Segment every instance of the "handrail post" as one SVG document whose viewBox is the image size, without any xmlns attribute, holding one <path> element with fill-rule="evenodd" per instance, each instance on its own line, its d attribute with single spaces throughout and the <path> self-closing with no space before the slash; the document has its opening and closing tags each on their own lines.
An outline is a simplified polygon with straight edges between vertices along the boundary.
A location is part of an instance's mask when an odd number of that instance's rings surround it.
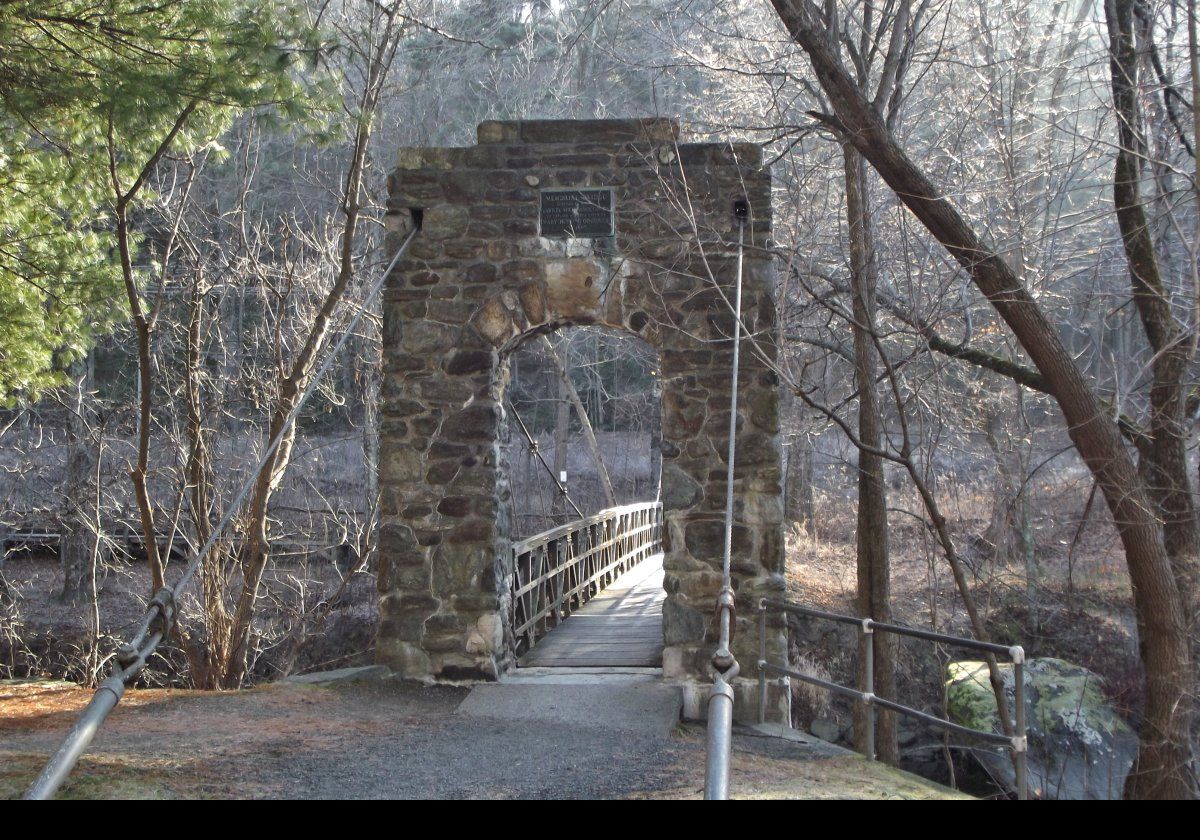
<svg viewBox="0 0 1200 840">
<path fill-rule="evenodd" d="M 1019 645 L 1012 649 L 1011 657 L 1014 665 L 1015 715 L 1016 736 L 1014 746 L 1014 760 L 1015 778 L 1018 800 L 1023 801 L 1028 800 L 1029 794 L 1028 771 L 1027 763 L 1028 749 L 1026 710 L 1026 700 L 1024 688 L 1024 651 Z"/>
<path fill-rule="evenodd" d="M 760 724 L 765 724 L 766 720 L 767 692 L 767 684 L 765 667 L 767 656 L 766 636 L 767 632 L 767 613 L 765 604 L 760 600 L 759 605 L 759 660 L 758 664 L 759 676 L 759 701 L 758 718 Z"/>
<path fill-rule="evenodd" d="M 866 706 L 865 713 L 866 718 L 865 737 L 865 753 L 868 760 L 874 761 L 876 757 L 875 744 L 876 712 L 874 702 L 874 660 L 873 639 L 874 631 L 871 625 L 871 620 L 867 618 L 862 620 L 860 625 L 864 654 L 863 684 L 860 688 L 864 695 L 863 700 Z"/>
<path fill-rule="evenodd" d="M 813 685 L 866 704 L 866 728 L 863 751 L 869 760 L 876 760 L 876 707 L 913 718 L 948 732 L 982 740 L 988 744 L 1007 749 L 1013 762 L 1017 800 L 1028 800 L 1032 793 L 1028 763 L 1028 729 L 1029 703 L 1025 693 L 1025 652 L 1021 646 L 1008 646 L 914 628 L 887 622 L 876 622 L 871 618 L 834 613 L 771 598 L 759 598 L 760 640 L 764 638 L 765 610 L 774 607 L 786 616 L 794 615 L 810 619 L 821 619 L 858 627 L 859 640 L 863 647 L 856 689 L 790 668 L 766 663 L 761 642 L 759 666 L 804 684 Z M 1014 665 L 1015 717 L 1012 728 L 1003 733 L 973 728 L 901 704 L 890 698 L 880 698 L 874 694 L 874 636 L 878 632 L 957 646 L 989 654 L 1007 657 Z M 760 702 L 763 695 L 763 673 L 760 673 Z M 760 722 L 764 716 L 760 705 Z"/>
</svg>

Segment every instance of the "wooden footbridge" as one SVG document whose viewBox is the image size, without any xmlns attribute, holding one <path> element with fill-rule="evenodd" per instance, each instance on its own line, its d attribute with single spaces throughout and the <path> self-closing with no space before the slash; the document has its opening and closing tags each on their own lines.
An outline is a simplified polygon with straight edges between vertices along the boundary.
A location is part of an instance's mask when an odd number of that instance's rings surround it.
<svg viewBox="0 0 1200 840">
<path fill-rule="evenodd" d="M 513 574 L 511 589 L 516 660 L 519 667 L 660 667 L 663 653 L 662 611 L 665 594 L 663 590 L 662 507 L 658 501 L 610 509 L 517 542 L 512 549 Z"/>
</svg>

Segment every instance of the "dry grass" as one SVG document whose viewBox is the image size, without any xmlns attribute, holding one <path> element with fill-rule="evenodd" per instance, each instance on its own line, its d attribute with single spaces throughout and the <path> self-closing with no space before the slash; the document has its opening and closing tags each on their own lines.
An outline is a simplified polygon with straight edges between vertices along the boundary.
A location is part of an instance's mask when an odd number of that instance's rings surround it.
<svg viewBox="0 0 1200 840">
<path fill-rule="evenodd" d="M 983 484 L 947 485 L 938 492 L 955 544 L 970 574 L 971 591 L 996 641 L 1023 644 L 1032 656 L 1058 656 L 1093 669 L 1105 678 L 1109 694 L 1125 714 L 1136 720 L 1140 706 L 1139 669 L 1133 627 L 1131 593 L 1119 540 L 1099 501 L 1082 531 L 1079 522 L 1090 486 L 1068 470 L 1029 486 L 1036 565 L 1031 588 L 1024 563 L 995 564 L 980 549 L 980 540 L 991 515 L 991 489 Z M 915 494 L 891 490 L 889 528 L 894 618 L 904 623 L 974 637 L 948 564 L 930 529 L 913 513 L 921 511 Z M 795 529 L 787 540 L 787 583 L 791 597 L 800 602 L 835 611 L 853 612 L 855 581 L 855 506 L 840 494 L 816 493 L 818 527 L 811 533 Z M 912 672 L 901 676 L 929 704 L 936 703 L 941 670 L 932 649 L 910 648 Z M 850 659 L 812 663 L 826 667 L 844 681 Z"/>
<path fill-rule="evenodd" d="M 82 799 L 130 798 L 147 799 L 244 798 L 290 795 L 288 767 L 315 754 L 341 755 L 350 763 L 367 760 L 358 750 L 385 744 L 405 727 L 454 731 L 446 716 L 463 694 L 426 689 L 398 696 L 371 684 L 330 688 L 280 684 L 256 689 L 222 693 L 139 689 L 129 692 L 62 791 L 59 798 Z M 920 779 L 830 748 L 804 749 L 772 739 L 741 737 L 735 739 L 732 784 L 735 798 L 794 799 L 934 799 L 966 797 Z M 0 793 L 0 798 L 17 798 L 39 770 L 46 757 L 91 692 L 63 682 L 0 685 Z M 689 725 L 678 728 L 664 763 L 648 768 L 634 790 L 619 791 L 631 798 L 699 799 L 705 771 L 703 727 Z M 376 757 L 385 771 L 390 765 L 384 746 Z M 406 772 L 422 771 L 409 755 Z M 264 771 L 264 760 L 277 768 L 275 773 Z M 494 795 L 508 795 L 502 787 Z"/>
<path fill-rule="evenodd" d="M 136 800 L 229 798 L 235 791 L 234 783 L 198 763 L 173 760 L 151 760 L 141 757 L 97 757 L 84 756 L 55 798 L 74 800 Z M 7 754 L 0 769 L 0 800 L 20 798 L 27 785 L 45 761 L 45 757 L 37 754 Z"/>
<path fill-rule="evenodd" d="M 20 732 L 61 731 L 64 721 L 70 721 L 86 706 L 92 695 L 92 691 L 70 682 L 45 680 L 0 681 L 0 735 Z M 186 696 L 188 692 L 161 690 L 142 690 L 128 693 L 123 705 L 134 708 L 160 702 L 170 696 Z"/>
<path fill-rule="evenodd" d="M 823 755 L 773 755 L 760 752 L 751 741 L 763 739 L 735 738 L 731 762 L 730 791 L 733 799 L 826 800 L 969 800 L 974 798 L 877 762 L 869 762 L 857 754 Z M 659 790 L 631 794 L 630 799 L 701 799 L 703 790 L 703 763 L 689 760 L 678 763 L 674 769 L 679 777 L 678 782 Z M 698 752 L 704 749 L 704 732 L 700 726 L 684 727 L 679 734 L 680 740 Z"/>
<path fill-rule="evenodd" d="M 131 689 L 103 727 L 103 743 L 89 751 L 59 798 L 238 798 L 271 795 L 269 785 L 255 781 L 253 769 L 259 757 L 307 750 L 338 751 L 349 736 L 379 737 L 397 725 L 394 717 L 359 703 L 348 709 L 340 693 L 302 685 L 279 684 L 232 692 L 208 692 L 162 689 Z M 30 681 L 0 684 L 0 738 L 3 744 L 0 798 L 17 797 L 42 766 L 50 750 L 90 699 L 92 691 L 63 682 Z M 229 766 L 242 767 L 243 773 L 229 773 Z"/>
</svg>

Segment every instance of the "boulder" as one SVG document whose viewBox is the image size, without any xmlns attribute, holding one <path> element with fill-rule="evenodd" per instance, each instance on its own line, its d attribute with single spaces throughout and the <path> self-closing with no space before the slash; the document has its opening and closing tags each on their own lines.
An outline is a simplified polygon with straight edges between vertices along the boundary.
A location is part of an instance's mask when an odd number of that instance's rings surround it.
<svg viewBox="0 0 1200 840">
<path fill-rule="evenodd" d="M 1101 691 L 1102 679 L 1090 670 L 1059 659 L 1041 658 L 1026 662 L 1025 690 L 1029 744 L 1028 766 L 1031 796 L 1049 799 L 1120 799 L 1123 787 L 1137 750 L 1137 735 L 1115 712 Z M 985 662 L 978 661 L 950 662 L 947 672 L 947 707 L 950 719 L 967 727 L 1000 732 L 999 720 Z M 983 748 L 971 750 L 995 780 L 1010 790 L 1015 789 L 1013 766 L 1006 752 Z M 1002 664 L 1001 669 L 1007 700 L 1011 710 L 1015 697 L 1012 664 Z"/>
</svg>

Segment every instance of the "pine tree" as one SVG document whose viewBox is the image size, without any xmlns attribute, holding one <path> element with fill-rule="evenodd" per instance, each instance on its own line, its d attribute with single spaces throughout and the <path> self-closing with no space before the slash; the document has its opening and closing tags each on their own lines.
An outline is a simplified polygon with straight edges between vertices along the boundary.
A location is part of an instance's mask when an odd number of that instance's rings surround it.
<svg viewBox="0 0 1200 840">
<path fill-rule="evenodd" d="M 317 36 L 304 22 L 299 11 L 270 2 L 215 0 L 199 3 L 175 0 L 147 5 L 136 0 L 17 0 L 0 4 L 0 262 L 0 402 L 7 402 L 59 383 L 68 364 L 82 356 L 95 336 L 113 324 L 121 311 L 122 279 L 113 238 L 113 211 L 126 192 L 133 206 L 152 197 L 141 175 L 166 136 L 171 136 L 170 154 L 192 150 L 214 142 L 235 114 L 248 107 L 271 103 L 282 117 L 300 119 L 310 112 L 294 66 L 298 57 L 314 59 L 321 53 Z M 151 263 L 149 252 L 138 263 Z"/>
</svg>

